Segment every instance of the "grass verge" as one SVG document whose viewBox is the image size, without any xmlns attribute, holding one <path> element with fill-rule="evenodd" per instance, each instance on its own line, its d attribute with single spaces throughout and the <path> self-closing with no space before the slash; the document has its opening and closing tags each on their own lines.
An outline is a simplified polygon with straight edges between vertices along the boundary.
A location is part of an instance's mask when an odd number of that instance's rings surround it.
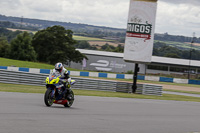
<svg viewBox="0 0 200 133">
<path fill-rule="evenodd" d="M 184 93 L 193 94 L 199 94 L 200 96 L 200 92 L 189 91 L 175 90 L 167 89 L 163 89 L 163 91 L 176 92 Z"/>
<path fill-rule="evenodd" d="M 43 63 L 32 62 L 26 61 L 22 61 L 10 59 L 4 58 L 0 58 L 0 66 L 14 66 L 19 67 L 32 68 L 47 69 L 53 69 L 54 67 L 54 65 L 51 65 Z"/>
<path fill-rule="evenodd" d="M 166 100 L 170 100 L 183 101 L 187 101 L 200 102 L 200 98 L 185 96 L 174 95 L 168 94 L 163 94 L 163 96 L 156 96 L 146 95 L 134 94 L 122 93 L 116 92 L 100 91 L 82 90 L 73 89 L 75 95 L 92 96 L 109 97 L 129 98 L 145 99 L 149 99 Z M 45 86 L 38 86 L 24 85 L 12 84 L 0 83 L 0 91 L 7 92 L 13 92 L 30 93 L 40 93 L 44 94 L 46 90 Z"/>
<path fill-rule="evenodd" d="M 144 83 L 157 84 L 163 85 L 161 84 L 166 85 L 173 85 L 178 86 L 191 87 L 200 88 L 200 86 L 199 85 L 191 84 L 175 83 L 167 82 L 151 81 L 143 80 L 138 80 L 138 82 Z"/>
<path fill-rule="evenodd" d="M 10 66 L 23 67 L 30 68 L 47 69 L 53 69 L 54 67 L 54 65 L 49 65 L 49 64 L 33 62 L 25 61 L 14 60 L 5 58 L 0 58 L 0 66 Z M 164 82 L 149 81 L 143 80 L 138 80 L 138 83 L 145 83 L 161 85 L 164 84 L 162 85 L 167 85 L 184 86 L 191 87 L 200 88 L 200 86 L 199 85 L 185 84 L 172 83 Z M 100 79 L 111 80 L 122 81 L 129 82 L 133 82 L 132 79 L 116 79 L 104 78 L 88 77 L 84 77 L 87 78 L 93 78 Z M 172 90 L 168 90 L 164 88 L 164 91 L 180 92 L 185 93 L 196 94 L 200 94 L 200 92 L 188 91 Z M 76 69 L 71 68 L 67 68 L 68 70 L 73 71 L 81 71 Z M 34 88 L 37 88 L 30 93 L 34 93 L 35 90 L 37 94 L 38 92 L 37 87 Z M 28 88 L 23 90 L 24 92 L 28 91 L 29 92 Z M 16 89 L 12 90 L 10 91 L 16 91 L 14 90 Z M 5 90 L 8 91 L 9 91 L 9 89 Z M 18 91 L 18 89 L 15 90 Z M 83 71 L 85 70 L 80 70 Z M 19 89 L 21 90 L 23 89 Z"/>
<path fill-rule="evenodd" d="M 15 60 L 11 59 L 3 58 L 0 57 L 0 66 L 14 66 L 18 67 L 31 68 L 46 69 L 54 69 L 54 65 L 52 65 L 44 63 L 35 62 L 25 61 Z M 67 68 L 68 70 L 73 71 L 79 71 L 81 70 L 71 68 Z"/>
</svg>

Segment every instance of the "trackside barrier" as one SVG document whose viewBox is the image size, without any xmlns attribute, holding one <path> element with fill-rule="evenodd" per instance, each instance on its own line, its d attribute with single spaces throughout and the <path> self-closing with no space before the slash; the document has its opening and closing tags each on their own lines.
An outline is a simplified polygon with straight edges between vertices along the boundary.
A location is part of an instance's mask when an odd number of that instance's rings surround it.
<svg viewBox="0 0 200 133">
<path fill-rule="evenodd" d="M 72 79 L 75 79 L 77 84 L 73 85 L 73 89 L 95 90 L 110 91 L 115 92 L 119 92 L 130 93 L 132 89 L 132 83 L 123 82 L 108 80 L 97 79 L 85 78 L 72 77 Z M 0 82 L 3 83 L 19 84 L 30 85 L 45 86 L 45 81 L 46 77 L 50 74 L 44 74 L 47 72 L 45 69 L 44 73 L 34 73 L 26 72 L 26 69 L 20 69 L 24 71 L 10 71 L 2 69 L 0 69 Z M 162 86 L 151 85 L 147 84 L 137 84 L 138 88 L 136 92 L 136 93 L 140 94 L 149 95 L 157 95 L 161 96 L 162 94 Z M 87 73 L 83 73 L 83 75 L 85 74 Z M 121 76 L 123 75 L 118 75 Z"/>
<path fill-rule="evenodd" d="M 147 84 L 139 84 L 138 83 L 136 92 L 137 94 L 152 95 L 157 95 L 162 96 L 162 86 L 153 85 Z"/>
<path fill-rule="evenodd" d="M 75 76 L 92 77 L 109 78 L 127 79 L 133 79 L 133 75 L 131 74 L 115 74 L 111 73 L 93 72 L 89 72 L 71 71 L 67 71 L 69 72 L 71 76 Z M 186 79 L 170 78 L 166 77 L 148 76 L 138 75 L 138 79 L 141 80 L 157 81 L 160 82 L 169 82 L 178 83 L 189 84 L 193 84 L 200 85 L 200 80 L 190 80 Z M 32 73 L 37 74 L 48 74 L 50 73 L 50 69 L 45 69 L 27 68 L 18 67 L 8 66 L 0 66 L 0 70 L 16 71 Z"/>
</svg>

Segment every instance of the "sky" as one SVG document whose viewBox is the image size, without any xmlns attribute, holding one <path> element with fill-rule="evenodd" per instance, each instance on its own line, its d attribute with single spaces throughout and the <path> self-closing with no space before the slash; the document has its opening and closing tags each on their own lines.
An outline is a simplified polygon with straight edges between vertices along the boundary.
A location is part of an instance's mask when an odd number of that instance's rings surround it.
<svg viewBox="0 0 200 133">
<path fill-rule="evenodd" d="M 117 28 L 122 28 L 126 29 L 128 17 L 129 6 L 130 0 L 0 0 L 0 14 L 2 15 L 18 17 L 30 18 L 48 20 L 66 22 L 88 24 L 98 26 L 103 26 Z M 155 33 L 167 33 L 171 35 L 182 35 L 192 37 L 194 32 L 196 37 L 200 37 L 200 0 L 158 0 L 156 20 Z"/>
</svg>

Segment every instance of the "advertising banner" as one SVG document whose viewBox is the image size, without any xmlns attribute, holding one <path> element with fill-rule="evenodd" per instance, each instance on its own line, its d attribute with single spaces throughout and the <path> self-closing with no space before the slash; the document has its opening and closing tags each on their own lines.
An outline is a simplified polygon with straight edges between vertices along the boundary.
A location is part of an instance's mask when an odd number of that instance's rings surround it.
<svg viewBox="0 0 200 133">
<path fill-rule="evenodd" d="M 152 54 L 153 48 L 154 35 L 155 25 L 156 14 L 157 6 L 157 0 L 130 0 L 130 4 L 129 11 L 127 27 L 125 43 L 124 54 L 124 60 L 128 62 L 143 63 L 150 63 L 151 61 Z"/>
</svg>

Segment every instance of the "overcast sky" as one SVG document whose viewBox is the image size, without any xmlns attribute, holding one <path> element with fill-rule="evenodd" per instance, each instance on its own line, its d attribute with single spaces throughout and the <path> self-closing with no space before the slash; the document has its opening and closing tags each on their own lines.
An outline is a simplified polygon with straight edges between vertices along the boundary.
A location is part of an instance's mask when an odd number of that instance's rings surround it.
<svg viewBox="0 0 200 133">
<path fill-rule="evenodd" d="M 99 26 L 104 26 L 118 28 L 126 28 L 128 16 L 129 4 L 129 0 L 0 0 L 0 14 L 8 16 L 14 16 L 19 17 L 23 16 L 25 18 L 32 18 L 48 20 L 67 22 L 89 24 Z M 192 36 L 193 32 L 196 32 L 196 37 L 200 37 L 200 0 L 158 0 L 158 5 L 156 23 L 156 28 L 155 33 L 167 33 L 173 35 L 177 35 Z"/>
</svg>

